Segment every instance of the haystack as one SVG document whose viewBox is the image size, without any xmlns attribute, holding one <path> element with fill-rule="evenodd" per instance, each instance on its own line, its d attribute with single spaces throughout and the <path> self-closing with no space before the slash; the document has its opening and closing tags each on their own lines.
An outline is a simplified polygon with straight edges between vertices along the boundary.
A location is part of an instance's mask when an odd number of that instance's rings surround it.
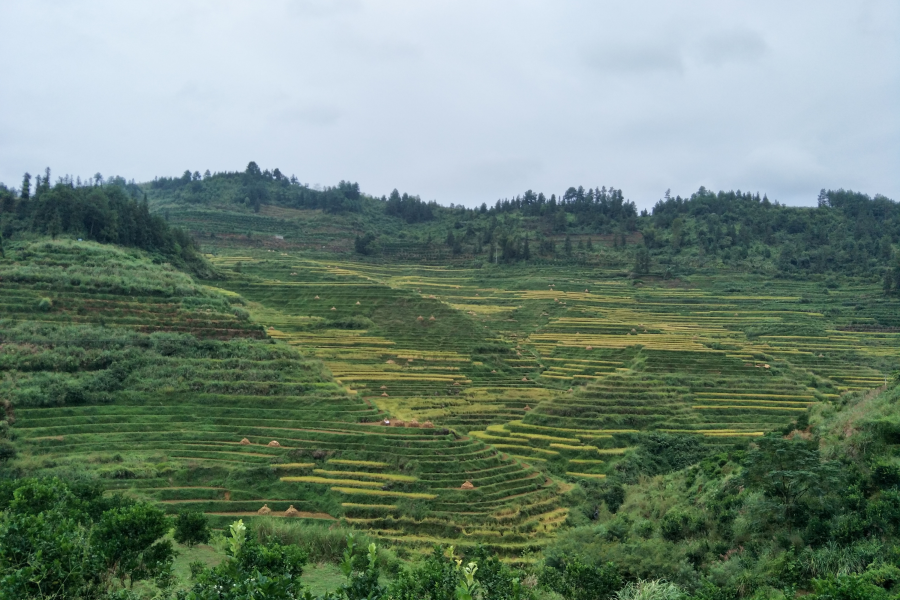
<svg viewBox="0 0 900 600">
<path fill-rule="evenodd" d="M 246 438 L 242 438 L 240 442 L 240 445 L 249 445 L 252 443 Z"/>
<path fill-rule="evenodd" d="M 417 317 L 417 321 L 423 321 L 424 319 L 424 317 L 420 315 L 420 316 Z"/>
<path fill-rule="evenodd" d="M 527 382 L 528 380 L 528 378 L 527 377 L 523 377 L 522 380 L 523 381 Z"/>
<path fill-rule="evenodd" d="M 427 428 L 429 429 L 434 428 L 433 422 L 427 421 L 422 424 L 422 428 Z"/>
<path fill-rule="evenodd" d="M 532 410 L 531 409 L 531 407 L 527 405 L 526 405 L 523 410 L 528 411 Z"/>
<path fill-rule="evenodd" d="M 271 447 L 280 447 L 280 443 L 278 441 L 274 440 L 271 440 L 267 445 Z"/>
<path fill-rule="evenodd" d="M 429 320 L 431 321 L 435 321 L 436 320 L 434 316 L 432 316 L 434 315 L 430 316 Z"/>
<path fill-rule="evenodd" d="M 316 295 L 314 299 L 318 299 L 317 300 L 321 298 L 317 295 Z"/>
<path fill-rule="evenodd" d="M 386 392 L 384 392 L 380 395 L 383 397 L 389 397 L 388 393 Z"/>
<path fill-rule="evenodd" d="M 263 504 L 265 505 L 256 512 L 260 515 L 267 515 L 271 514 L 272 510 L 268 508 L 267 504 Z"/>
<path fill-rule="evenodd" d="M 380 387 L 381 390 L 385 390 L 388 388 L 384 385 L 383 385 L 381 386 Z"/>
<path fill-rule="evenodd" d="M 334 307 L 333 305 L 330 310 L 335 311 L 336 309 L 335 305 Z"/>
<path fill-rule="evenodd" d="M 388 359 L 386 362 L 386 364 L 395 364 L 395 361 L 392 359 Z"/>
<path fill-rule="evenodd" d="M 360 301 L 358 301 L 354 304 L 359 305 L 361 304 Z"/>
<path fill-rule="evenodd" d="M 420 423 L 417 420 L 413 419 L 407 423 L 407 427 L 416 428 L 420 427 Z"/>
<path fill-rule="evenodd" d="M 587 350 L 593 350 L 592 346 L 589 345 L 584 348 Z"/>
<path fill-rule="evenodd" d="M 294 517 L 299 516 L 300 512 L 293 507 L 293 505 L 290 505 L 288 509 L 285 511 L 284 516 L 287 517 Z"/>
<path fill-rule="evenodd" d="M 766 369 L 769 369 L 770 367 L 770 365 L 769 364 L 765 364 L 762 366 Z"/>
<path fill-rule="evenodd" d="M 398 427 L 405 427 L 406 423 L 402 420 L 396 419 L 393 422 L 393 426 Z"/>
<path fill-rule="evenodd" d="M 471 482 L 467 480 L 460 487 L 460 489 L 467 489 L 465 490 L 475 489 L 475 487 Z"/>
<path fill-rule="evenodd" d="M 491 373 L 496 373 L 497 371 L 496 370 L 492 370 Z"/>
</svg>

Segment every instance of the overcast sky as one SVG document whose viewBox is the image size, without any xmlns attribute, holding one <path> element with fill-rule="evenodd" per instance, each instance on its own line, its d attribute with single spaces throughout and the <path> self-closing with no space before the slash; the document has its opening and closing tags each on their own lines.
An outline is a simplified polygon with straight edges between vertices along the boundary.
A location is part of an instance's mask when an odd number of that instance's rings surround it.
<svg viewBox="0 0 900 600">
<path fill-rule="evenodd" d="M 558 194 L 571 185 L 618 187 L 641 208 L 652 206 L 667 190 L 686 196 L 700 187 L 757 191 L 789 204 L 814 204 L 819 189 L 843 187 L 900 198 L 900 1 L 674 1 L 436 0 L 78 1 L 1 0 L 0 11 L 0 181 L 18 188 L 25 170 L 35 174 L 49 165 L 55 175 L 120 175 L 142 181 L 192 170 L 243 170 L 250 159 L 313 184 L 328 185 L 343 179 L 358 181 L 364 191 L 381 196 L 395 188 L 444 203 L 480 204 L 532 190 Z"/>
</svg>

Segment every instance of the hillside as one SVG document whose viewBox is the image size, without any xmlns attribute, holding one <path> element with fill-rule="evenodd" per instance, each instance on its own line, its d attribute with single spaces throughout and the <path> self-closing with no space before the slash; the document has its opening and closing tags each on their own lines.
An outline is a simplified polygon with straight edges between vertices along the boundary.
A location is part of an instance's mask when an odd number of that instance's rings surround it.
<svg viewBox="0 0 900 600">
<path fill-rule="evenodd" d="M 663 577 L 708 600 L 812 589 L 810 579 L 871 571 L 881 587 L 891 587 L 894 528 L 894 375 L 900 368 L 896 203 L 845 192 L 826 192 L 816 209 L 791 209 L 751 196 L 706 193 L 660 203 L 652 214 L 638 214 L 617 190 L 578 192 L 552 210 L 535 195 L 477 210 L 441 207 L 408 197 L 371 199 L 351 183 L 317 191 L 277 174 L 250 169 L 245 173 L 186 177 L 137 185 L 118 180 L 81 187 L 64 182 L 30 197 L 5 189 L 0 285 L 0 395 L 7 415 L 0 430 L 0 458 L 5 475 L 40 475 L 101 482 L 105 489 L 159 504 L 172 514 L 202 509 L 219 528 L 239 517 L 252 522 L 265 504 L 279 521 L 292 505 L 302 521 L 350 524 L 412 558 L 439 542 L 469 551 L 479 544 L 511 561 L 539 569 L 549 590 L 574 557 L 599 567 L 611 560 L 625 581 Z M 85 237 L 85 215 L 105 201 L 116 235 Z M 169 246 L 125 233 L 129 214 L 145 214 Z M 807 497 L 787 497 L 768 475 L 779 470 L 800 476 Z M 807 462 L 779 466 L 773 457 L 788 454 Z M 44 215 L 68 215 L 58 231 Z M 186 226 L 197 241 L 180 240 Z"/>
<path fill-rule="evenodd" d="M 545 519 L 559 517 L 556 484 L 531 467 L 497 452 L 485 443 L 427 423 L 420 427 L 384 427 L 378 423 L 388 414 L 339 386 L 317 361 L 270 339 L 250 321 L 239 296 L 197 284 L 186 275 L 154 265 L 140 256 L 85 242 L 58 241 L 10 245 L 0 266 L 4 302 L 2 306 L 2 362 L 5 376 L 1 391 L 7 407 L 13 444 L 4 447 L 19 454 L 11 466 L 23 473 L 99 477 L 107 487 L 161 502 L 171 511 L 200 508 L 220 517 L 253 516 L 264 503 L 277 512 L 292 506 L 314 520 L 345 517 L 417 546 L 415 532 L 427 532 L 424 542 L 458 537 L 468 527 L 467 537 L 514 549 L 544 539 L 536 531 Z M 468 492 L 457 489 L 469 478 L 479 489 Z"/>
<path fill-rule="evenodd" d="M 899 389 L 896 378 L 890 387 L 846 396 L 840 403 L 819 405 L 790 425 L 754 442 L 749 448 L 734 448 L 702 459 L 686 469 L 638 480 L 613 501 L 588 490 L 578 511 L 583 523 L 565 531 L 547 552 L 548 563 L 562 568 L 573 556 L 613 562 L 626 579 L 663 578 L 695 591 L 697 598 L 789 598 L 817 590 L 820 598 L 896 598 L 900 576 L 897 564 L 897 542 L 900 535 L 900 497 L 898 491 L 897 433 Z M 656 447 L 657 457 L 679 455 L 679 449 L 665 443 Z M 655 458 L 648 452 L 642 460 Z"/>
<path fill-rule="evenodd" d="M 900 257 L 893 249 L 900 239 L 900 205 L 888 198 L 843 190 L 821 190 L 816 208 L 787 207 L 758 193 L 699 190 L 688 198 L 665 196 L 650 211 L 638 211 L 619 188 L 572 186 L 561 195 L 527 192 L 472 209 L 459 206 L 445 207 L 396 190 L 390 196 L 372 197 L 349 182 L 315 190 L 276 169 L 263 171 L 253 162 L 244 172 L 207 174 L 185 172 L 181 178 L 159 178 L 142 186 L 152 211 L 191 231 L 207 252 L 238 248 L 277 248 L 332 253 L 354 253 L 386 261 L 484 264 L 511 263 L 612 266 L 665 277 L 682 276 L 698 272 L 720 273 L 736 270 L 771 276 L 805 276 L 844 274 L 877 278 L 889 293 L 900 294 Z"/>
</svg>

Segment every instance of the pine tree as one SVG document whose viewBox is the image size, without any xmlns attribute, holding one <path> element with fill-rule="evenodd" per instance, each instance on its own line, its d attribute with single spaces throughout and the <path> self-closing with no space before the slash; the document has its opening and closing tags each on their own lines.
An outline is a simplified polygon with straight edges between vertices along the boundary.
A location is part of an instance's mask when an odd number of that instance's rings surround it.
<svg viewBox="0 0 900 600">
<path fill-rule="evenodd" d="M 31 178 L 30 174 L 26 172 L 23 178 L 21 193 L 21 197 L 23 200 L 27 200 L 30 198 Z"/>
</svg>

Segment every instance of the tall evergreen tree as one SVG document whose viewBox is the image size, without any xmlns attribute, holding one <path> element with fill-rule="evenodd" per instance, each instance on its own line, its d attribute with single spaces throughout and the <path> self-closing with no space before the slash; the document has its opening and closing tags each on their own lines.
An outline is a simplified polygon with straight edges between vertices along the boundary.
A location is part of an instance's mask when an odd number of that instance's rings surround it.
<svg viewBox="0 0 900 600">
<path fill-rule="evenodd" d="M 21 198 L 24 200 L 29 200 L 30 196 L 31 182 L 31 174 L 26 172 L 23 178 L 22 186 L 21 191 Z"/>
</svg>

